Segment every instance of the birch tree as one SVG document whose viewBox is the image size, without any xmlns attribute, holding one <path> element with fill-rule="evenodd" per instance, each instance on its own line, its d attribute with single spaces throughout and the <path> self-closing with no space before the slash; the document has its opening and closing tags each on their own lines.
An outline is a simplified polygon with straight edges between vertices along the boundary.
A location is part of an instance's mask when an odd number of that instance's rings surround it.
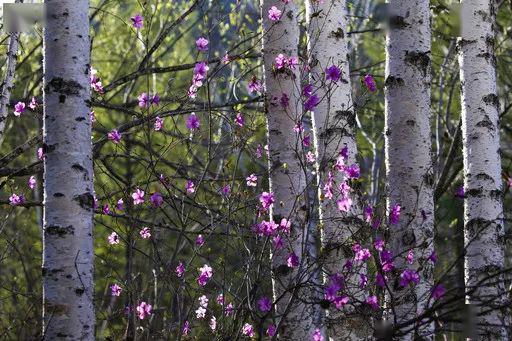
<svg viewBox="0 0 512 341">
<path fill-rule="evenodd" d="M 388 306 L 392 306 L 394 323 L 400 323 L 416 317 L 424 311 L 429 300 L 431 286 L 433 281 L 433 266 L 427 259 L 433 251 L 433 234 L 434 216 L 433 193 L 433 175 L 431 153 L 430 106 L 430 54 L 431 40 L 429 0 L 388 0 L 389 28 L 386 40 L 385 103 L 385 150 L 388 187 L 388 212 L 395 211 L 389 215 L 396 215 L 399 206 L 402 213 L 398 222 L 391 222 L 389 229 L 389 240 L 394 257 L 395 267 L 402 272 L 409 269 L 413 273 L 418 272 L 420 279 L 418 284 L 404 284 L 397 275 L 393 282 L 389 284 L 391 291 Z M 424 337 L 431 337 L 433 332 L 431 324 L 425 324 L 414 331 Z M 411 265 L 405 260 L 410 250 L 414 253 L 414 260 Z M 414 339 L 414 333 L 407 330 L 404 339 Z"/>
<path fill-rule="evenodd" d="M 94 340 L 93 279 L 93 241 L 92 236 L 93 198 L 93 174 L 90 111 L 89 107 L 90 91 L 89 77 L 90 61 L 89 20 L 88 16 L 89 0 L 47 0 L 47 20 L 44 36 L 44 125 L 43 134 L 45 158 L 44 163 L 43 284 L 43 331 L 46 339 Z"/>
<path fill-rule="evenodd" d="M 351 197 L 353 204 L 348 212 L 341 213 L 334 198 L 326 198 L 321 189 L 328 181 L 330 172 L 335 184 L 341 184 L 344 180 L 343 173 L 337 171 L 335 165 L 341 150 L 345 147 L 348 151 L 348 156 L 344 163 L 351 165 L 356 163 L 357 147 L 355 137 L 355 112 L 351 94 L 351 85 L 349 75 L 348 51 L 346 37 L 346 4 L 344 0 L 322 1 L 311 1 L 307 2 L 308 36 L 308 51 L 310 71 L 310 81 L 318 98 L 322 99 L 314 109 L 312 116 L 318 156 L 318 162 L 320 209 L 320 220 L 322 227 L 322 246 L 326 255 L 323 263 L 325 272 L 330 276 L 339 272 L 350 257 L 346 252 L 355 236 L 359 234 L 364 224 L 360 217 L 361 206 L 356 192 Z M 354 340 L 367 338 L 368 326 L 367 320 L 360 314 L 346 314 L 342 317 L 339 310 L 333 307 L 329 312 L 327 321 L 330 337 L 334 340 Z M 364 300 L 363 291 L 358 288 L 359 275 L 347 279 L 347 290 L 351 297 L 360 301 Z M 326 74 L 329 67 L 333 70 L 340 69 L 342 73 L 340 80 L 330 79 Z"/>
<path fill-rule="evenodd" d="M 300 94 L 300 76 L 298 62 L 299 26 L 297 21 L 298 5 L 293 2 L 284 3 L 277 0 L 262 0 L 261 5 L 263 24 L 263 44 L 264 78 L 266 93 L 265 104 L 267 120 L 269 155 L 270 190 L 274 195 L 274 205 L 270 213 L 277 224 L 284 218 L 291 222 L 291 232 L 289 237 L 285 237 L 284 246 L 280 248 L 273 248 L 272 261 L 272 275 L 277 314 L 281 319 L 278 326 L 278 331 L 282 340 L 298 340 L 310 337 L 312 330 L 312 318 L 309 304 L 303 303 L 306 298 L 300 285 L 307 280 L 306 263 L 304 245 L 307 238 L 305 234 L 306 219 L 305 196 L 306 181 L 300 153 L 302 149 L 300 135 L 293 131 L 294 126 L 302 120 L 302 108 Z M 292 253 L 298 257 L 299 267 L 289 267 Z"/>
<path fill-rule="evenodd" d="M 496 10 L 494 0 L 467 0 L 462 2 L 462 34 L 458 42 L 459 52 L 460 75 L 462 87 L 462 116 L 464 183 L 465 194 L 464 209 L 465 269 L 466 300 L 475 310 L 478 340 L 486 340 L 509 339 L 507 331 L 510 324 L 510 318 L 504 279 L 504 248 L 505 244 L 503 217 L 499 121 L 499 105 L 497 93 L 494 47 L 495 37 L 494 31 Z"/>
</svg>

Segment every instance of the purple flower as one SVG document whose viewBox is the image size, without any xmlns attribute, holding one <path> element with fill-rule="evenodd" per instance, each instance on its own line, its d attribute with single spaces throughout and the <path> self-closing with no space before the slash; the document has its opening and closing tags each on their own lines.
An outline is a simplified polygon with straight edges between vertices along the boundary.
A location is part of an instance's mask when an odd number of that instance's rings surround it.
<svg viewBox="0 0 512 341">
<path fill-rule="evenodd" d="M 373 218 L 373 208 L 371 206 L 367 206 L 364 210 L 364 214 L 365 222 L 370 224 Z"/>
<path fill-rule="evenodd" d="M 298 266 L 299 264 L 299 257 L 293 252 L 289 254 L 287 258 L 287 266 L 291 268 L 294 268 Z"/>
<path fill-rule="evenodd" d="M 278 70 L 285 68 L 288 64 L 288 59 L 285 55 L 281 54 L 279 54 L 279 55 L 275 57 L 275 68 Z"/>
<path fill-rule="evenodd" d="M 17 194 L 13 193 L 9 198 L 10 205 L 14 206 L 18 206 L 23 204 L 25 201 L 25 200 L 24 196 L 20 194 L 19 197 Z"/>
<path fill-rule="evenodd" d="M 464 199 L 465 195 L 465 191 L 464 186 L 463 187 L 462 185 L 458 187 L 454 195 L 456 197 L 462 199 Z"/>
<path fill-rule="evenodd" d="M 24 102 L 19 102 L 15 104 L 14 109 L 14 115 L 18 117 L 25 111 L 25 108 L 26 106 Z"/>
<path fill-rule="evenodd" d="M 399 204 L 395 204 L 392 208 L 390 213 L 389 214 L 389 219 L 390 223 L 395 225 L 398 224 L 400 216 L 401 207 Z"/>
<path fill-rule="evenodd" d="M 324 339 L 320 330 L 321 329 L 315 329 L 312 336 L 311 340 L 314 341 L 324 341 Z M 347 298 L 348 300 L 348 297 Z"/>
<path fill-rule="evenodd" d="M 226 184 L 226 185 L 222 187 L 221 191 L 222 195 L 225 195 L 223 196 L 227 197 L 229 196 L 231 192 L 231 188 L 229 184 Z"/>
<path fill-rule="evenodd" d="M 143 26 L 143 21 L 144 17 L 139 14 L 136 14 L 136 15 L 130 18 L 132 22 L 132 26 L 137 29 L 141 29 Z"/>
<path fill-rule="evenodd" d="M 349 301 L 349 297 L 345 295 L 341 295 L 343 296 L 336 296 L 333 301 L 337 309 L 342 309 Z"/>
<path fill-rule="evenodd" d="M 111 213 L 110 209 L 108 204 L 105 204 L 102 209 L 103 214 L 108 215 Z"/>
<path fill-rule="evenodd" d="M 120 242 L 120 240 L 118 234 L 116 232 L 112 232 L 108 237 L 108 241 L 110 245 L 119 244 Z"/>
<path fill-rule="evenodd" d="M 305 85 L 302 92 L 304 96 L 309 98 L 312 95 L 313 91 L 313 86 L 312 84 L 308 84 L 306 85 Z"/>
<path fill-rule="evenodd" d="M 272 308 L 272 303 L 270 299 L 268 297 L 264 296 L 259 299 L 257 303 L 258 303 L 259 310 L 262 312 L 269 312 Z"/>
<path fill-rule="evenodd" d="M 420 278 L 418 274 L 415 270 L 405 269 L 400 276 L 400 280 L 399 284 L 404 287 L 411 283 L 419 284 Z"/>
<path fill-rule="evenodd" d="M 282 11 L 277 8 L 276 6 L 272 6 L 268 11 L 268 18 L 272 21 L 278 21 L 280 20 L 282 15 Z"/>
<path fill-rule="evenodd" d="M 277 328 L 276 327 L 274 324 L 270 324 L 267 329 L 266 332 L 267 336 L 272 337 L 276 335 Z"/>
<path fill-rule="evenodd" d="M 205 264 L 205 265 L 198 270 L 200 270 L 200 274 L 197 280 L 198 284 L 201 286 L 205 286 L 209 280 L 213 275 L 213 271 L 211 267 L 209 265 Z"/>
<path fill-rule="evenodd" d="M 236 114 L 235 122 L 239 127 L 243 127 L 244 125 L 244 119 L 241 113 L 240 112 Z"/>
<path fill-rule="evenodd" d="M 446 293 L 446 288 L 442 285 L 444 284 L 438 284 L 434 286 L 432 290 L 432 297 L 435 299 L 433 300 L 437 300 L 443 297 Z"/>
<path fill-rule="evenodd" d="M 114 129 L 115 130 L 113 130 L 107 134 L 107 138 L 113 142 L 114 144 L 118 144 L 121 140 L 122 136 L 118 131 Z"/>
<path fill-rule="evenodd" d="M 352 199 L 348 196 L 344 196 L 339 199 L 336 202 L 338 209 L 341 212 L 349 212 L 353 202 L 352 203 Z"/>
<path fill-rule="evenodd" d="M 113 284 L 110 288 L 111 288 L 111 295 L 114 296 L 118 296 L 116 297 L 120 296 L 121 292 L 122 292 L 122 288 L 118 285 L 117 284 Z"/>
<path fill-rule="evenodd" d="M 178 266 L 176 267 L 175 271 L 177 275 L 177 277 L 181 278 L 183 275 L 185 271 L 185 268 L 182 262 L 179 262 Z"/>
<path fill-rule="evenodd" d="M 186 123 L 186 127 L 190 130 L 193 131 L 199 129 L 200 125 L 200 122 L 195 113 L 191 113 L 188 118 Z"/>
<path fill-rule="evenodd" d="M 204 245 L 204 238 L 202 234 L 199 234 L 196 238 L 195 245 L 196 243 L 196 246 L 200 247 Z"/>
<path fill-rule="evenodd" d="M 160 207 L 163 203 L 163 199 L 162 195 L 158 192 L 154 192 L 150 197 L 150 200 L 151 204 L 155 207 Z"/>
<path fill-rule="evenodd" d="M 136 309 L 139 319 L 143 320 L 145 317 L 151 315 L 152 311 L 152 306 L 149 304 L 145 302 L 141 302 L 137 307 Z"/>
<path fill-rule="evenodd" d="M 208 46 L 209 42 L 206 38 L 202 37 L 201 37 L 196 40 L 196 46 L 199 51 L 204 52 L 208 50 Z"/>
<path fill-rule="evenodd" d="M 376 285 L 382 288 L 384 288 L 386 285 L 386 277 L 382 275 L 379 273 L 377 273 L 376 276 L 375 281 Z"/>
<path fill-rule="evenodd" d="M 145 192 L 138 188 L 137 188 L 135 192 L 132 194 L 133 202 L 134 205 L 138 205 L 144 203 L 144 196 Z"/>
<path fill-rule="evenodd" d="M 36 185 L 36 181 L 35 176 L 30 176 L 30 177 L 28 181 L 28 186 L 30 189 L 34 189 Z"/>
<path fill-rule="evenodd" d="M 183 330 L 182 331 L 183 335 L 188 335 L 191 329 L 190 328 L 190 324 L 188 320 L 184 322 Z"/>
<path fill-rule="evenodd" d="M 32 97 L 31 101 L 28 106 L 31 110 L 35 110 L 36 109 L 38 105 L 37 101 L 35 97 Z"/>
<path fill-rule="evenodd" d="M 157 106 L 160 104 L 160 98 L 158 94 L 159 93 L 154 93 L 156 94 L 152 95 L 150 100 L 152 105 L 153 103 L 156 107 Z"/>
<path fill-rule="evenodd" d="M 437 255 L 435 251 L 431 251 L 433 252 L 429 255 L 428 260 L 435 264 L 437 261 Z"/>
<path fill-rule="evenodd" d="M 259 200 L 263 209 L 266 210 L 270 208 L 270 207 L 274 202 L 274 194 L 270 192 L 262 192 L 259 198 Z"/>
<path fill-rule="evenodd" d="M 341 76 L 341 70 L 335 65 L 331 65 L 331 66 L 325 69 L 325 74 L 326 80 L 331 80 L 332 82 L 336 82 L 340 80 Z"/>
<path fill-rule="evenodd" d="M 376 90 L 376 84 L 373 77 L 370 75 L 366 75 L 364 78 L 364 83 L 367 88 L 370 92 L 375 92 Z"/>
<path fill-rule="evenodd" d="M 260 92 L 262 89 L 262 83 L 255 77 L 257 76 L 253 76 L 249 82 L 247 87 L 250 93 L 256 92 Z"/>
<path fill-rule="evenodd" d="M 194 182 L 191 180 L 187 180 L 185 187 L 186 191 L 190 194 L 195 192 L 196 191 Z"/>
<path fill-rule="evenodd" d="M 318 96 L 316 95 L 312 95 L 305 101 L 304 106 L 305 110 L 308 111 L 314 109 L 320 102 L 320 100 Z"/>
<path fill-rule="evenodd" d="M 124 208 L 124 202 L 122 198 L 118 200 L 116 206 L 117 210 L 122 211 Z"/>
<path fill-rule="evenodd" d="M 163 127 L 164 120 L 158 116 L 155 118 L 154 129 L 156 131 L 160 131 Z"/>
<path fill-rule="evenodd" d="M 150 229 L 148 227 L 144 227 L 139 233 L 140 235 L 143 239 L 147 239 L 151 237 Z"/>
<path fill-rule="evenodd" d="M 371 255 L 369 250 L 365 248 L 366 249 L 361 249 L 356 252 L 354 259 L 356 261 L 363 261 L 363 262 L 370 258 Z"/>
<path fill-rule="evenodd" d="M 139 107 L 144 108 L 148 108 L 151 104 L 151 102 L 150 98 L 146 92 L 142 93 L 138 96 L 138 103 Z"/>
<path fill-rule="evenodd" d="M 373 296 L 369 296 L 366 300 L 366 302 L 372 309 L 376 310 L 380 309 L 379 308 L 378 300 L 376 296 L 372 295 Z"/>
</svg>

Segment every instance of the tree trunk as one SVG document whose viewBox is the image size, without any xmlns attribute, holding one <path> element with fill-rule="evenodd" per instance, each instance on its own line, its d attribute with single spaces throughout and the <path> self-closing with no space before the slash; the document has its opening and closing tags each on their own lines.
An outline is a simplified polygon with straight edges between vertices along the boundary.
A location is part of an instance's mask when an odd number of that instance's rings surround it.
<svg viewBox="0 0 512 341">
<path fill-rule="evenodd" d="M 2 86 L 2 90 L 0 100 L 0 146 L 3 141 L 5 128 L 8 114 L 8 108 L 11 92 L 13 87 L 15 72 L 17 61 L 17 55 L 19 43 L 19 33 L 10 33 L 7 54 L 7 62 L 6 73 L 4 81 Z"/>
<path fill-rule="evenodd" d="M 511 325 L 503 272 L 505 268 L 504 261 L 504 237 L 499 122 L 499 106 L 497 91 L 494 49 L 495 36 L 494 31 L 496 9 L 493 0 L 462 0 L 462 36 L 458 43 L 460 53 L 459 58 L 462 89 L 462 122 L 465 200 L 464 204 L 465 246 L 466 250 L 465 265 L 466 302 L 475 310 L 478 340 L 508 340 L 507 328 Z"/>
<path fill-rule="evenodd" d="M 44 122 L 43 135 L 45 156 L 44 167 L 43 298 L 44 302 L 43 314 L 45 339 L 94 340 L 93 279 L 93 172 L 91 134 L 91 123 L 89 117 L 90 86 L 89 81 L 90 57 L 89 24 L 88 14 L 89 0 L 46 0 L 47 10 L 47 21 L 44 36 Z"/>
<path fill-rule="evenodd" d="M 395 260 L 395 266 L 398 271 L 390 284 L 391 296 L 387 303 L 391 306 L 395 323 L 400 323 L 414 318 L 424 311 L 428 302 L 433 281 L 433 265 L 427 259 L 433 250 L 434 207 L 433 202 L 433 169 L 431 153 L 430 104 L 430 54 L 431 40 L 429 0 L 388 0 L 390 26 L 386 42 L 385 118 L 385 141 L 386 167 L 388 183 L 388 213 L 395 204 L 401 205 L 401 215 L 398 224 L 389 224 L 389 241 Z M 411 339 L 419 337 L 433 338 L 433 324 L 419 321 L 416 325 L 410 326 L 400 332 L 408 332 L 404 339 Z M 419 284 L 411 284 L 401 287 L 399 274 L 405 269 L 418 271 L 420 278 Z M 405 258 L 410 250 L 414 253 L 414 262 L 410 265 Z M 410 327 L 415 327 L 413 332 Z"/>
<path fill-rule="evenodd" d="M 270 213 L 277 224 L 284 218 L 291 220 L 291 236 L 285 239 L 281 249 L 272 248 L 272 266 L 274 295 L 277 300 L 277 315 L 281 318 L 278 331 L 282 340 L 299 340 L 310 339 L 312 332 L 311 304 L 303 302 L 308 300 L 307 290 L 298 286 L 309 281 L 307 252 L 304 248 L 306 236 L 306 215 L 305 196 L 306 180 L 303 164 L 301 137 L 292 130 L 295 124 L 302 121 L 302 110 L 300 94 L 300 79 L 299 66 L 282 70 L 274 70 L 274 61 L 278 54 L 298 58 L 299 28 L 297 20 L 298 6 L 293 2 L 285 3 L 278 0 L 262 0 L 263 38 L 263 52 L 266 93 L 265 103 L 267 119 L 269 155 L 270 191 L 274 193 L 275 202 Z M 293 251 L 300 259 L 300 265 L 294 268 L 287 267 L 287 256 Z M 270 21 L 268 13 L 273 5 L 283 12 L 280 21 Z M 288 105 L 282 105 L 283 94 L 289 98 Z"/>
<path fill-rule="evenodd" d="M 320 1 L 308 1 L 307 3 L 308 35 L 308 49 L 310 72 L 310 82 L 313 86 L 315 93 L 322 101 L 313 110 L 313 124 L 318 157 L 319 190 L 320 204 L 320 221 L 323 229 L 322 245 L 325 256 L 323 269 L 327 272 L 326 283 L 329 276 L 340 272 L 346 260 L 351 259 L 351 245 L 365 227 L 363 222 L 357 215 L 361 216 L 361 205 L 356 189 L 351 195 L 353 203 L 349 212 L 341 214 L 336 203 L 336 198 L 329 199 L 322 196 L 322 189 L 327 181 L 329 170 L 334 177 L 334 183 L 339 186 L 344 180 L 342 174 L 336 170 L 335 163 L 342 148 L 348 147 L 348 159 L 344 162 L 348 165 L 356 164 L 357 148 L 355 134 L 356 123 L 354 105 L 352 100 L 346 34 L 346 0 Z M 368 319 L 362 314 L 355 313 L 353 303 L 365 300 L 364 291 L 359 288 L 359 273 L 355 273 L 346 279 L 348 284 L 345 291 L 351 298 L 350 306 L 345 307 L 343 316 L 334 306 L 328 311 L 327 322 L 329 336 L 334 340 L 358 340 L 367 338 L 369 329 Z M 342 70 L 342 78 L 336 82 L 326 81 L 325 70 L 333 64 Z M 366 273 L 364 265 L 360 270 Z"/>
</svg>

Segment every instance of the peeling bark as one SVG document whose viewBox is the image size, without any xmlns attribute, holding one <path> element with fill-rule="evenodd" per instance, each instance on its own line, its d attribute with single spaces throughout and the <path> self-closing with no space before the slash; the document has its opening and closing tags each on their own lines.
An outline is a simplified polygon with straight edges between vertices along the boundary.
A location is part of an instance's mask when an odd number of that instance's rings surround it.
<svg viewBox="0 0 512 341">
<path fill-rule="evenodd" d="M 464 203 L 465 269 L 466 303 L 472 305 L 476 313 L 476 330 L 479 340 L 508 340 L 508 329 L 510 325 L 510 304 L 507 299 L 503 271 L 505 269 L 504 252 L 505 243 L 503 214 L 499 122 L 499 104 L 497 94 L 496 74 L 494 50 L 495 3 L 491 0 L 462 0 L 462 35 L 458 42 L 460 71 L 462 90 L 462 125 L 465 197 Z"/>
<path fill-rule="evenodd" d="M 46 339 L 87 340 L 94 340 L 93 277 L 93 173 L 90 112 L 89 104 L 90 96 L 89 73 L 90 54 L 88 0 L 47 0 L 47 22 L 44 35 L 44 119 L 43 138 L 45 155 L 44 166 L 43 269 L 43 331 Z"/>
<path fill-rule="evenodd" d="M 402 207 L 399 224 L 389 226 L 389 240 L 395 260 L 395 266 L 401 270 L 407 268 L 417 270 L 421 279 L 417 286 L 400 287 L 398 273 L 394 283 L 390 283 L 391 294 L 387 303 L 388 308 L 392 305 L 394 314 L 392 318 L 398 324 L 414 318 L 426 310 L 433 281 L 433 266 L 427 259 L 433 250 L 434 218 L 433 189 L 433 169 L 431 153 L 430 106 L 430 58 L 431 40 L 429 0 L 389 0 L 390 26 L 386 42 L 385 118 L 385 140 L 386 168 L 388 184 L 388 213 L 393 205 L 398 204 Z M 413 332 L 408 333 L 401 339 L 408 340 L 418 338 L 433 339 L 433 324 L 420 321 Z M 410 249 L 414 251 L 415 261 L 411 265 L 406 262 L 405 257 Z"/>
</svg>

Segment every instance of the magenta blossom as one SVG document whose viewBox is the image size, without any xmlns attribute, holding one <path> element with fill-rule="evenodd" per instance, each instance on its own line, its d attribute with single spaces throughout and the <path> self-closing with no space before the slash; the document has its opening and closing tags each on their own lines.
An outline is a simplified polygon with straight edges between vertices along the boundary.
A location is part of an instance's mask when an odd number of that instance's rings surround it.
<svg viewBox="0 0 512 341">
<path fill-rule="evenodd" d="M 436 284 L 432 289 L 432 298 L 433 296 L 434 300 L 437 300 L 443 297 L 446 293 L 446 288 L 442 285 L 444 284 Z"/>
<path fill-rule="evenodd" d="M 398 204 L 396 204 L 391 208 L 391 212 L 389 214 L 389 219 L 390 223 L 395 225 L 398 224 L 400 216 L 401 206 Z"/>
<path fill-rule="evenodd" d="M 197 237 L 195 242 L 196 246 L 200 247 L 204 245 L 204 238 L 202 234 L 199 234 Z"/>
<path fill-rule="evenodd" d="M 152 306 L 149 304 L 145 302 L 141 302 L 137 307 L 136 309 L 139 319 L 143 320 L 145 317 L 151 315 L 152 311 Z"/>
<path fill-rule="evenodd" d="M 239 113 L 241 112 L 237 113 L 235 118 L 235 122 L 239 127 L 243 127 L 244 125 L 244 119 L 241 113 Z"/>
<path fill-rule="evenodd" d="M 186 191 L 186 192 L 190 194 L 195 192 L 196 191 L 194 182 L 191 180 L 187 180 L 185 187 Z"/>
<path fill-rule="evenodd" d="M 177 277 L 181 278 L 183 275 L 185 271 L 185 268 L 182 262 L 179 262 L 178 266 L 176 267 L 175 272 L 177 276 Z"/>
<path fill-rule="evenodd" d="M 151 204 L 155 207 L 160 207 L 163 203 L 163 199 L 162 195 L 158 192 L 154 192 L 150 197 L 150 200 Z"/>
<path fill-rule="evenodd" d="M 366 249 L 361 249 L 356 252 L 354 259 L 356 261 L 361 261 L 363 262 L 370 258 L 371 255 L 369 250 L 365 248 Z"/>
<path fill-rule="evenodd" d="M 14 206 L 18 206 L 23 204 L 25 203 L 25 199 L 23 195 L 20 194 L 19 197 L 17 194 L 13 193 L 9 198 L 10 205 Z"/>
<path fill-rule="evenodd" d="M 43 160 L 45 158 L 45 154 L 43 148 L 41 148 L 41 147 L 37 149 L 37 156 L 39 160 Z"/>
<path fill-rule="evenodd" d="M 246 179 L 246 185 L 249 187 L 256 187 L 257 185 L 257 176 L 254 174 L 250 174 Z"/>
<path fill-rule="evenodd" d="M 203 52 L 208 51 L 208 48 L 209 42 L 206 38 L 202 37 L 201 37 L 196 40 L 196 46 L 199 51 Z"/>
<path fill-rule="evenodd" d="M 462 199 L 464 199 L 465 195 L 464 185 L 463 187 L 462 185 L 458 187 L 454 195 L 456 197 Z"/>
<path fill-rule="evenodd" d="M 200 286 L 205 286 L 209 280 L 213 275 L 213 270 L 209 265 L 205 264 L 205 265 L 198 270 L 200 270 L 200 274 L 197 280 L 197 281 Z"/>
<path fill-rule="evenodd" d="M 366 300 L 366 302 L 372 309 L 376 310 L 380 309 L 379 308 L 378 300 L 376 296 L 372 295 L 373 296 L 369 296 Z"/>
<path fill-rule="evenodd" d="M 313 95 L 307 99 L 304 104 L 304 107 L 306 111 L 309 111 L 314 109 L 320 102 L 320 100 L 318 96 L 317 95 Z"/>
<path fill-rule="evenodd" d="M 26 106 L 24 102 L 19 102 L 15 104 L 14 109 L 14 115 L 18 117 L 25 111 Z"/>
<path fill-rule="evenodd" d="M 135 192 L 132 194 L 133 202 L 134 205 L 138 205 L 144 203 L 145 200 L 144 199 L 145 192 L 138 188 L 137 188 Z"/>
<path fill-rule="evenodd" d="M 163 128 L 164 120 L 158 116 L 155 118 L 154 129 L 155 131 L 159 131 Z"/>
<path fill-rule="evenodd" d="M 268 11 L 268 18 L 272 21 L 278 21 L 280 20 L 282 15 L 282 11 L 277 8 L 276 6 L 272 6 Z"/>
<path fill-rule="evenodd" d="M 276 335 L 277 329 L 275 325 L 274 324 L 270 324 L 267 328 L 266 332 L 267 336 L 272 337 Z"/>
<path fill-rule="evenodd" d="M 274 202 L 274 194 L 269 192 L 262 192 L 259 198 L 261 205 L 264 210 L 268 210 Z"/>
<path fill-rule="evenodd" d="M 200 121 L 196 115 L 195 113 L 191 113 L 188 118 L 186 124 L 186 128 L 192 131 L 198 130 L 200 126 Z"/>
<path fill-rule="evenodd" d="M 324 341 L 324 337 L 323 337 L 321 332 L 320 329 L 315 329 L 311 338 L 312 341 Z"/>
<path fill-rule="evenodd" d="M 28 106 L 31 110 L 35 110 L 36 109 L 38 105 L 37 101 L 35 97 L 32 97 L 32 98 Z"/>
<path fill-rule="evenodd" d="M 145 227 L 140 231 L 139 235 L 140 233 L 140 235 L 143 239 L 147 239 L 151 237 L 150 229 L 147 227 Z"/>
<path fill-rule="evenodd" d="M 341 76 L 341 70 L 335 65 L 331 65 L 331 66 L 325 69 L 325 74 L 326 80 L 330 80 L 335 83 L 340 80 Z"/>
<path fill-rule="evenodd" d="M 116 232 L 112 232 L 108 237 L 108 241 L 110 245 L 120 244 L 120 240 L 118 234 Z"/>
<path fill-rule="evenodd" d="M 420 280 L 420 278 L 418 274 L 415 270 L 405 269 L 400 276 L 400 280 L 399 284 L 404 287 L 410 284 L 411 283 L 418 284 Z"/>
<path fill-rule="evenodd" d="M 30 189 L 34 189 L 36 185 L 36 181 L 35 176 L 30 176 L 30 177 L 28 181 L 28 186 Z"/>
<path fill-rule="evenodd" d="M 376 84 L 374 78 L 370 75 L 366 75 L 363 80 L 365 85 L 370 92 L 375 92 L 377 88 L 376 89 Z"/>
<path fill-rule="evenodd" d="M 254 329 L 252 325 L 246 322 L 242 328 L 242 334 L 249 337 L 253 337 L 254 335 Z"/>
<path fill-rule="evenodd" d="M 255 77 L 257 76 L 253 76 L 249 82 L 247 86 L 248 90 L 250 93 L 259 92 L 262 90 L 263 86 L 261 82 Z"/>
<path fill-rule="evenodd" d="M 112 141 L 114 144 L 118 144 L 121 140 L 122 136 L 118 131 L 114 129 L 115 130 L 113 130 L 107 134 L 108 139 Z"/>
<path fill-rule="evenodd" d="M 188 335 L 191 330 L 190 328 L 190 324 L 188 320 L 184 322 L 183 330 L 182 331 L 183 335 Z"/>
<path fill-rule="evenodd" d="M 137 14 L 130 18 L 132 22 L 132 26 L 137 29 L 141 29 L 143 26 L 143 21 L 144 17 L 139 14 Z"/>
<path fill-rule="evenodd" d="M 122 211 L 124 208 L 124 202 L 122 198 L 118 200 L 116 205 L 116 209 L 120 211 Z"/>
<path fill-rule="evenodd" d="M 264 296 L 259 299 L 257 303 L 258 303 L 259 310 L 262 312 L 269 312 L 272 308 L 272 303 L 270 299 L 268 297 Z"/>
<path fill-rule="evenodd" d="M 293 252 L 289 254 L 287 258 L 287 266 L 290 268 L 294 268 L 298 266 L 299 264 L 299 257 Z"/>
<path fill-rule="evenodd" d="M 119 297 L 122 291 L 122 289 L 119 285 L 115 284 L 114 284 L 110 287 L 111 289 L 111 295 Z"/>
</svg>

